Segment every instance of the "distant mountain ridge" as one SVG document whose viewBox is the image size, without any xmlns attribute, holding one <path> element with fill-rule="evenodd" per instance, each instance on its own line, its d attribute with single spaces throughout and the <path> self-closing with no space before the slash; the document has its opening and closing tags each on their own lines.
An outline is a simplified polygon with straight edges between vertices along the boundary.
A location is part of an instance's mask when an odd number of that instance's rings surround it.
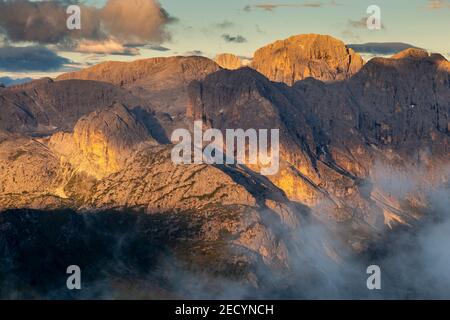
<svg viewBox="0 0 450 320">
<path fill-rule="evenodd" d="M 185 112 L 187 101 L 186 88 L 190 81 L 203 79 L 207 75 L 221 69 L 214 61 L 203 57 L 179 57 L 159 58 L 154 58 L 139 60 L 132 62 L 105 62 L 83 70 L 71 73 L 64 74 L 56 78 L 57 81 L 71 79 L 92 80 L 110 83 L 130 91 L 133 94 L 151 102 L 155 111 L 164 112 L 176 117 Z"/>
</svg>

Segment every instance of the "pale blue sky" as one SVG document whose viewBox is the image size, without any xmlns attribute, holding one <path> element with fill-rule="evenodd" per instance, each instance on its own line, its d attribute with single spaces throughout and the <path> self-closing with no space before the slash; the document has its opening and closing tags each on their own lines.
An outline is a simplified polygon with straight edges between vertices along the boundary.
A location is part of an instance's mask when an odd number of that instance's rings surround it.
<svg viewBox="0 0 450 320">
<path fill-rule="evenodd" d="M 337 0 L 309 1 L 279 0 L 266 1 L 254 0 L 159 0 L 163 8 L 172 16 L 178 18 L 178 22 L 169 27 L 173 37 L 171 41 L 162 45 L 172 50 L 164 52 L 150 50 L 141 50 L 141 57 L 165 56 L 176 54 L 184 54 L 197 50 L 203 52 L 205 56 L 214 57 L 217 53 L 229 52 L 244 56 L 252 56 L 256 49 L 278 39 L 283 39 L 296 34 L 311 33 L 329 34 L 348 43 L 383 42 L 403 42 L 444 54 L 450 54 L 450 0 L 442 0 L 442 9 L 430 9 L 430 0 Z M 349 21 L 357 21 L 367 16 L 366 12 L 368 5 L 377 4 L 381 9 L 382 19 L 385 28 L 378 31 L 370 31 L 364 28 L 353 28 Z M 243 10 L 247 6 L 267 4 L 290 5 L 270 11 L 254 8 L 249 12 Z M 228 43 L 221 38 L 222 34 L 241 35 L 248 40 L 244 43 Z M 121 57 L 113 56 L 106 59 L 125 60 L 137 59 L 135 57 Z M 323 5 L 314 8 L 297 6 L 297 5 L 318 3 Z M 101 6 L 106 0 L 88 0 L 89 3 Z M 216 25 L 225 22 L 232 22 L 228 28 L 221 29 Z"/>
<path fill-rule="evenodd" d="M 174 34 L 173 44 L 166 45 L 180 51 L 187 50 L 201 50 L 211 54 L 223 51 L 231 51 L 241 55 L 252 55 L 255 49 L 277 39 L 282 39 L 296 34 L 307 33 L 329 34 L 341 39 L 346 43 L 377 42 L 407 42 L 427 49 L 446 53 L 450 53 L 450 1 L 445 8 L 432 10 L 428 8 L 429 1 L 423 0 L 336 0 L 337 5 L 331 5 L 331 1 L 295 1 L 283 0 L 279 1 L 235 0 L 222 1 L 218 0 L 161 0 L 163 7 L 171 14 L 181 19 L 179 24 L 172 27 Z M 377 4 L 381 8 L 382 18 L 385 29 L 378 31 L 370 31 L 363 28 L 359 29 L 351 28 L 349 24 L 349 20 L 357 21 L 366 16 L 367 6 Z M 231 34 L 239 34 L 245 37 L 249 42 L 242 44 L 227 44 L 220 37 L 222 30 L 217 30 L 212 26 L 223 21 L 229 21 L 236 24 L 226 31 Z M 322 3 L 321 7 L 314 8 L 296 7 L 280 7 L 270 11 L 256 9 L 246 12 L 242 9 L 247 5 L 268 4 L 291 4 Z M 187 26 L 194 27 L 186 30 Z M 262 32 L 258 32 L 257 25 Z"/>
<path fill-rule="evenodd" d="M 96 63 L 106 60 L 119 60 L 126 61 L 158 56 L 186 55 L 198 50 L 204 55 L 212 58 L 218 53 L 229 52 L 242 56 L 251 57 L 256 49 L 276 40 L 286 38 L 292 35 L 307 33 L 329 34 L 348 43 L 383 42 L 404 42 L 446 55 L 450 55 L 450 0 L 317 0 L 274 0 L 270 1 L 250 0 L 160 0 L 161 6 L 172 16 L 179 20 L 168 26 L 173 38 L 160 45 L 170 49 L 165 52 L 141 48 L 139 56 L 102 55 L 82 54 L 70 52 L 58 52 L 58 54 L 78 63 Z M 374 4 L 381 8 L 382 23 L 386 27 L 377 31 L 370 31 L 364 27 L 355 27 L 356 22 L 367 16 L 367 7 Z M 222 38 L 224 34 L 244 37 L 247 41 L 240 43 L 229 43 Z M 102 7 L 106 0 L 84 0 L 85 3 Z M 270 11 L 255 6 L 269 4 L 274 6 L 282 4 Z M 244 10 L 245 6 L 250 6 L 252 10 Z M 33 76 L 43 76 L 34 72 Z M 317 7 L 304 7 L 309 4 Z M 16 77 L 25 75 L 15 73 Z"/>
</svg>

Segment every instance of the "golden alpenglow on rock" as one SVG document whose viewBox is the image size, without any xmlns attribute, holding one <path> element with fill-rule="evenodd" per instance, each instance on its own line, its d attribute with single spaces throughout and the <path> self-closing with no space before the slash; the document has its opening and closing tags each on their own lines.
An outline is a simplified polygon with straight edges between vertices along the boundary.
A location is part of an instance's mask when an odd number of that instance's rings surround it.
<svg viewBox="0 0 450 320">
<path fill-rule="evenodd" d="M 314 34 L 300 35 L 291 37 L 285 40 L 277 41 L 256 51 L 251 66 L 273 81 L 284 82 L 291 85 L 300 80 L 310 77 L 324 81 L 328 81 L 343 80 L 349 78 L 360 70 L 364 63 L 363 59 L 351 49 L 346 47 L 343 42 L 330 36 Z"/>
<path fill-rule="evenodd" d="M 115 104 L 102 110 L 94 112 L 81 118 L 75 125 L 73 134 L 63 133 L 55 134 L 51 139 L 50 144 L 53 150 L 65 160 L 69 162 L 80 171 L 100 179 L 118 171 L 123 167 L 129 155 L 141 142 L 151 139 L 145 126 L 134 117 L 127 108 L 120 104 Z"/>
<path fill-rule="evenodd" d="M 108 299 L 184 300 L 159 318 L 194 315 L 210 317 L 220 313 L 244 316 L 270 311 L 274 318 L 283 318 L 279 304 L 264 299 L 374 300 L 381 299 L 450 299 L 450 53 L 448 8 L 443 1 L 386 1 L 366 7 L 361 1 L 282 2 L 116 0 L 0 1 L 0 106 L 0 299 Z M 262 303 L 196 304 L 188 301 L 252 299 Z"/>
<path fill-rule="evenodd" d="M 233 70 L 241 68 L 243 65 L 241 58 L 229 53 L 224 53 L 216 56 L 214 60 L 220 66 L 225 69 Z"/>
</svg>

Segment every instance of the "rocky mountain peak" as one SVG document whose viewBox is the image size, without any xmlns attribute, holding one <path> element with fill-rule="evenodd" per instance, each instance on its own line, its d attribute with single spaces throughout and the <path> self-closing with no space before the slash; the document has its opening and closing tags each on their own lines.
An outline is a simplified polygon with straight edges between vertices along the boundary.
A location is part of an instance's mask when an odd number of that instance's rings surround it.
<svg viewBox="0 0 450 320">
<path fill-rule="evenodd" d="M 50 144 L 55 152 L 77 167 L 79 171 L 83 171 L 95 177 L 100 178 L 118 171 L 123 165 L 131 153 L 139 143 L 149 140 L 156 144 L 149 134 L 145 126 L 123 105 L 119 103 L 115 103 L 107 108 L 93 112 L 81 118 L 75 126 L 72 134 L 60 132 L 52 136 Z"/>
<path fill-rule="evenodd" d="M 207 58 L 198 56 L 185 57 L 177 56 L 175 57 L 163 57 L 146 59 L 129 62 L 108 61 L 80 71 L 64 74 L 58 77 L 57 80 L 75 79 L 90 80 L 95 80 L 102 81 L 122 86 L 130 85 L 143 79 L 153 77 L 162 72 L 170 72 L 178 74 L 182 74 L 183 77 L 196 79 L 203 77 L 213 71 L 217 70 L 218 66 L 211 60 Z"/>
<path fill-rule="evenodd" d="M 243 65 L 242 59 L 233 54 L 227 53 L 222 53 L 224 54 L 220 54 L 215 57 L 215 62 L 220 66 L 225 69 L 233 70 L 241 68 Z"/>
<path fill-rule="evenodd" d="M 201 80 L 209 74 L 221 69 L 215 62 L 207 58 L 198 56 L 191 56 L 187 57 L 177 56 L 176 57 L 160 58 L 153 58 L 129 62 L 107 62 L 76 72 L 64 74 L 58 77 L 57 80 L 71 79 L 94 80 L 111 83 L 111 84 L 122 87 L 128 90 L 133 94 L 142 98 L 147 101 L 151 101 L 154 110 L 170 114 L 171 116 L 184 115 L 187 105 L 188 100 L 186 90 L 189 83 L 194 80 Z"/>
<path fill-rule="evenodd" d="M 308 77 L 313 77 L 319 80 L 326 81 L 342 80 L 348 78 L 360 70 L 364 63 L 363 59 L 351 49 L 346 47 L 343 42 L 330 36 L 314 34 L 307 34 L 294 36 L 284 40 L 277 41 L 256 51 L 251 66 L 273 81 L 282 82 L 292 85 L 297 81 L 302 80 Z"/>
</svg>

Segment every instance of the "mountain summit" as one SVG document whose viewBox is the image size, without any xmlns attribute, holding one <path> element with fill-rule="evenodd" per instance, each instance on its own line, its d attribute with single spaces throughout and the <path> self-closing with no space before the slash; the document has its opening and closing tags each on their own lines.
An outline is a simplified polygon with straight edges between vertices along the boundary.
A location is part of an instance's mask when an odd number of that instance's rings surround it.
<svg viewBox="0 0 450 320">
<path fill-rule="evenodd" d="M 343 42 L 327 35 L 309 34 L 293 36 L 287 39 L 278 41 L 261 48 L 255 52 L 252 67 L 273 81 L 282 82 L 292 85 L 297 81 L 310 77 L 323 81 L 343 80 L 351 76 L 360 70 L 364 63 L 363 59 L 351 49 L 346 47 Z"/>
</svg>

